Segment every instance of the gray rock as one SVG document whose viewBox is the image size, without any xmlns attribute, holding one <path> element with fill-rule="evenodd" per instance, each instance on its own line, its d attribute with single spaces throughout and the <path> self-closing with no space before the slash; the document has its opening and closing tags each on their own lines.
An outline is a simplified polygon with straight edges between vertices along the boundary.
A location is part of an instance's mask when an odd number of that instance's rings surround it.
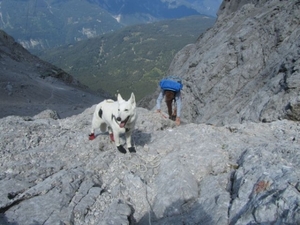
<svg viewBox="0 0 300 225">
<path fill-rule="evenodd" d="M 177 53 L 170 66 L 168 73 L 177 75 L 182 77 L 184 86 L 183 93 L 183 104 L 182 117 L 191 122 L 221 125 L 246 121 L 259 121 L 268 122 L 286 118 L 298 120 L 299 108 L 293 104 L 298 97 L 300 84 L 299 79 L 300 55 L 299 51 L 300 41 L 299 31 L 300 15 L 299 5 L 297 1 L 282 1 L 278 0 L 264 1 L 224 1 L 220 8 L 217 21 L 213 27 L 200 37 L 196 43 L 187 46 Z"/>
<path fill-rule="evenodd" d="M 150 224 L 196 224 L 255 224 L 259 223 L 296 224 L 300 222 L 299 213 L 299 203 L 300 199 L 299 188 L 300 155 L 298 150 L 300 146 L 299 135 L 300 127 L 297 122 L 285 120 L 268 123 L 255 123 L 233 124 L 222 127 L 200 124 L 188 124 L 176 127 L 172 121 L 155 112 L 139 108 L 137 125 L 133 135 L 137 152 L 132 154 L 120 154 L 106 133 L 97 135 L 95 140 L 89 142 L 88 137 L 94 106 L 76 116 L 60 119 L 32 117 L 32 119 L 13 116 L 0 119 L 1 135 L 0 147 L 1 151 L 0 163 L 1 167 L 0 178 L 1 195 L 0 208 L 0 224 Z"/>
</svg>

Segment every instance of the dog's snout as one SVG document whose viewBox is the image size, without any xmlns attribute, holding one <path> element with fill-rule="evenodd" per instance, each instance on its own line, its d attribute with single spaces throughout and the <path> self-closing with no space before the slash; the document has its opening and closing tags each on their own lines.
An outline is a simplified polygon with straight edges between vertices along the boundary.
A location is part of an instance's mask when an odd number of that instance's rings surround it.
<svg viewBox="0 0 300 225">
<path fill-rule="evenodd" d="M 117 121 L 121 121 L 121 117 L 117 117 Z"/>
</svg>

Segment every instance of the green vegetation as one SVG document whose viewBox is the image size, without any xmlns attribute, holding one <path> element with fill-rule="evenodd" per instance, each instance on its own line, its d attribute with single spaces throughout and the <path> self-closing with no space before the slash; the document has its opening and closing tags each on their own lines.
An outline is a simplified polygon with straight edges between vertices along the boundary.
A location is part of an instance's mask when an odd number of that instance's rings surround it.
<svg viewBox="0 0 300 225">
<path fill-rule="evenodd" d="M 190 43 L 194 43 L 199 36 L 214 24 L 216 18 L 212 18 L 201 16 L 188 17 L 188 18 L 173 20 L 167 20 L 150 24 L 145 24 L 130 26 L 117 31 L 94 38 L 78 42 L 75 44 L 47 51 L 39 55 L 39 57 L 59 67 L 74 76 L 84 84 L 95 90 L 101 89 L 113 95 L 118 91 L 127 99 L 133 91 L 138 100 L 151 93 L 157 88 L 158 82 L 166 73 L 171 62 L 176 53 L 186 45 Z"/>
</svg>

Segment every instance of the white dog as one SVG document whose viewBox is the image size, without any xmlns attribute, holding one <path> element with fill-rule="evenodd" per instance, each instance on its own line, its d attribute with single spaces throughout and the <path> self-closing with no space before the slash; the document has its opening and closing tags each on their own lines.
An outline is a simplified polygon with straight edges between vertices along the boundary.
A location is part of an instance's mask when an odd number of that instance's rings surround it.
<svg viewBox="0 0 300 225">
<path fill-rule="evenodd" d="M 95 137 L 94 133 L 96 129 L 100 127 L 101 132 L 109 131 L 110 139 L 115 142 L 117 149 L 122 153 L 126 153 L 126 149 L 120 144 L 120 134 L 125 133 L 126 139 L 126 143 L 127 147 L 130 152 L 136 152 L 135 147 L 132 146 L 131 142 L 131 138 L 134 128 L 137 117 L 136 112 L 136 106 L 135 97 L 132 92 L 130 99 L 126 102 L 119 93 L 117 97 L 117 101 L 110 100 L 105 100 L 98 104 L 93 115 L 91 133 L 88 138 L 92 141 Z"/>
</svg>

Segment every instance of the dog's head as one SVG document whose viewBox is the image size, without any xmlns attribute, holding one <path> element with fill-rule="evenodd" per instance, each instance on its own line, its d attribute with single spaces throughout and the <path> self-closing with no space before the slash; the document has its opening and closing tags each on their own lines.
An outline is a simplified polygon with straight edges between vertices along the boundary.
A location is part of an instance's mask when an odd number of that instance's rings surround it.
<svg viewBox="0 0 300 225">
<path fill-rule="evenodd" d="M 118 105 L 118 112 L 117 121 L 119 122 L 119 126 L 122 128 L 126 126 L 125 125 L 135 117 L 135 110 L 136 106 L 135 97 L 133 93 L 132 92 L 130 99 L 127 101 L 126 101 L 122 98 L 120 94 L 119 93 L 117 97 Z"/>
</svg>

